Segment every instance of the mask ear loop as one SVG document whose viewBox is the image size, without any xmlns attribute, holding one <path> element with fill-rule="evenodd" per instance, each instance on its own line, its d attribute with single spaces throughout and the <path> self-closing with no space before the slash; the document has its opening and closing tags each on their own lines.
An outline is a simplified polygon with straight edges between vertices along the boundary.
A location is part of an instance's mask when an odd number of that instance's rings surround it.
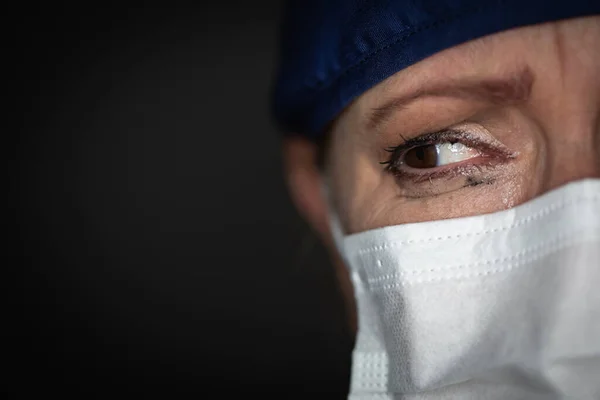
<svg viewBox="0 0 600 400">
<path fill-rule="evenodd" d="M 321 190 L 327 204 L 329 223 L 333 239 L 336 247 L 340 255 L 345 259 L 345 252 L 344 239 L 345 235 L 339 218 L 332 201 L 331 196 L 329 180 L 329 176 L 325 173 L 321 182 Z"/>
</svg>

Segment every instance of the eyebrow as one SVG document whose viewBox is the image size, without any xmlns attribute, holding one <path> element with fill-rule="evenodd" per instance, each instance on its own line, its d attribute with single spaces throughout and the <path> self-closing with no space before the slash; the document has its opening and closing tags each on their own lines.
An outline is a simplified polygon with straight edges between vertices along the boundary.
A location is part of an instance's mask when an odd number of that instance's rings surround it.
<svg viewBox="0 0 600 400">
<path fill-rule="evenodd" d="M 375 129 L 389 119 L 396 111 L 400 110 L 410 103 L 422 97 L 452 97 L 470 100 L 478 100 L 494 104 L 512 104 L 526 101 L 529 97 L 534 79 L 533 75 L 530 69 L 526 67 L 514 73 L 503 77 L 473 80 L 473 79 L 439 82 L 428 86 L 424 86 L 409 94 L 391 99 L 381 106 L 372 109 L 368 117 L 367 129 Z"/>
</svg>

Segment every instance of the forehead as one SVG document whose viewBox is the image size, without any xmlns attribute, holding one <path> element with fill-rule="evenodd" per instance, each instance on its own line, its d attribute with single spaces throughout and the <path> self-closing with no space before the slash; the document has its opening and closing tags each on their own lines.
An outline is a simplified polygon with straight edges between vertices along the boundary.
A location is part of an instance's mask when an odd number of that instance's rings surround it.
<svg viewBox="0 0 600 400">
<path fill-rule="evenodd" d="M 525 68 L 525 60 L 522 53 L 528 48 L 528 42 L 534 41 L 541 31 L 548 27 L 552 23 L 542 25 L 516 29 L 487 36 L 450 48 L 435 54 L 393 75 L 360 96 L 352 106 L 362 110 L 368 110 L 376 108 L 401 92 L 414 92 L 426 84 L 497 77 L 506 75 L 513 71 Z"/>
</svg>

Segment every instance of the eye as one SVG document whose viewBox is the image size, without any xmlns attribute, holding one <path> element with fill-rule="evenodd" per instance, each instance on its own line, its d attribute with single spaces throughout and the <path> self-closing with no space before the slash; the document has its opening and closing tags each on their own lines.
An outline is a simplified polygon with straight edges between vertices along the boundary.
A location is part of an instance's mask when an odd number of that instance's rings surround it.
<svg viewBox="0 0 600 400">
<path fill-rule="evenodd" d="M 419 169 L 426 169 L 438 167 L 463 161 L 482 155 L 478 150 L 469 147 L 459 142 L 444 142 L 440 143 L 430 144 L 414 147 L 406 151 L 400 158 L 399 163 L 404 164 L 409 167 Z"/>
<path fill-rule="evenodd" d="M 512 151 L 493 137 L 485 128 L 475 125 L 471 125 L 469 130 L 447 129 L 436 132 L 423 134 L 414 138 L 406 139 L 399 145 L 383 149 L 391 154 L 388 160 L 379 163 L 385 165 L 384 171 L 393 176 L 403 197 L 420 198 L 451 192 L 462 188 L 479 186 L 484 183 L 493 184 L 503 170 L 495 168 L 501 165 L 506 165 L 517 157 L 518 152 Z"/>
</svg>

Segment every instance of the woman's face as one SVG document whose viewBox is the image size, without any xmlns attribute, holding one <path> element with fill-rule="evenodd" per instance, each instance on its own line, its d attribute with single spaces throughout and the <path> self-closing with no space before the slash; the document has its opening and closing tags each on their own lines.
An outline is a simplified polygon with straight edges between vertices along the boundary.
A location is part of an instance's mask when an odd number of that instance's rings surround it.
<svg viewBox="0 0 600 400">
<path fill-rule="evenodd" d="M 327 157 L 327 169 L 333 204 L 347 234 L 390 225 L 467 216 L 493 212 L 515 206 L 567 182 L 583 178 L 600 176 L 600 17 L 590 17 L 517 29 L 493 35 L 441 52 L 398 73 L 365 93 L 346 109 L 332 127 Z"/>
</svg>

